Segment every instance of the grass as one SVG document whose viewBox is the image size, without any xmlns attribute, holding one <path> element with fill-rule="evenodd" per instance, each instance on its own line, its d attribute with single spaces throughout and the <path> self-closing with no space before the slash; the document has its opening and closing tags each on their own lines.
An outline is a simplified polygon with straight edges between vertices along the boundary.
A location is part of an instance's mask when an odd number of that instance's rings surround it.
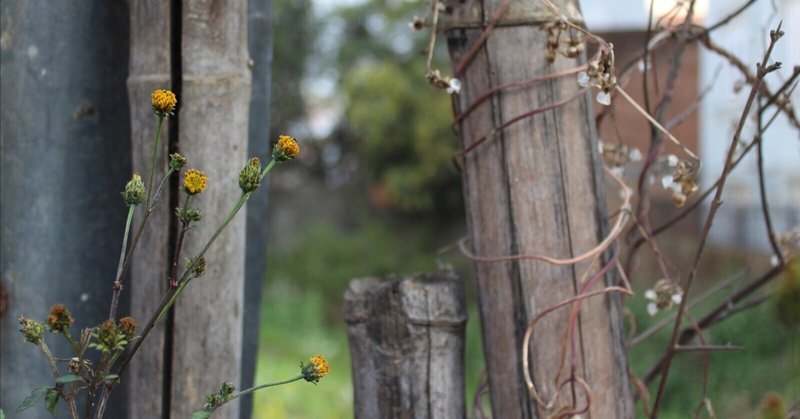
<svg viewBox="0 0 800 419">
<path fill-rule="evenodd" d="M 262 314 L 257 383 L 281 380 L 298 375 L 298 363 L 319 352 L 329 358 L 332 372 L 315 386 L 302 381 L 257 392 L 255 398 L 254 417 L 275 419 L 290 418 L 353 418 L 350 362 L 345 327 L 340 313 L 341 296 L 350 278 L 435 270 L 437 265 L 435 255 L 434 235 L 428 230 L 368 221 L 347 232 L 324 224 L 310 226 L 299 233 L 291 248 L 270 253 Z M 773 304 L 768 303 L 736 316 L 707 331 L 706 336 L 712 343 L 742 345 L 746 350 L 712 353 L 709 395 L 718 418 L 754 418 L 764 396 L 771 392 L 781 394 L 789 405 L 800 395 L 800 357 L 797 332 L 790 333 L 776 323 Z M 700 402 L 702 374 L 702 355 L 684 353 L 677 356 L 667 387 L 662 418 L 687 418 Z M 469 274 L 470 264 L 455 256 L 456 269 L 466 279 L 469 308 L 466 349 L 467 367 L 467 405 L 471 406 L 472 396 L 483 366 L 478 317 Z M 640 377 L 663 351 L 668 339 L 669 330 L 665 330 L 630 350 L 630 360 L 633 369 Z M 628 301 L 628 307 L 637 317 L 639 332 L 666 314 L 660 314 L 652 318 L 645 313 L 645 300 L 638 296 Z M 731 259 L 720 256 L 706 277 L 721 278 L 738 268 L 719 262 Z M 696 317 L 718 300 L 710 300 L 692 310 Z M 655 395 L 654 384 L 649 390 Z"/>
</svg>

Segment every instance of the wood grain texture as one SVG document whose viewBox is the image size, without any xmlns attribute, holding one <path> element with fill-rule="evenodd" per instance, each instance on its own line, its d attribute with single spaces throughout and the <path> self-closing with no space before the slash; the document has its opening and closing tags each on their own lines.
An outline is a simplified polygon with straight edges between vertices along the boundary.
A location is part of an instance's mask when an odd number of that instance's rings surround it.
<svg viewBox="0 0 800 419">
<path fill-rule="evenodd" d="M 345 294 L 344 310 L 351 355 L 356 418 L 465 418 L 464 383 L 464 329 L 466 318 L 462 282 L 452 271 L 444 270 L 432 274 L 382 280 L 370 278 L 352 280 Z"/>
<path fill-rule="evenodd" d="M 186 237 L 185 255 L 195 255 L 221 223 L 241 193 L 238 183 L 238 173 L 247 161 L 248 119 L 251 77 L 248 67 L 247 38 L 247 2 L 243 0 L 229 1 L 190 0 L 183 2 L 182 31 L 182 95 L 184 104 L 179 113 L 179 148 L 189 160 L 189 166 L 204 171 L 209 178 L 209 185 L 205 192 L 193 198 L 191 205 L 203 210 L 204 218 Z M 171 417 L 189 417 L 192 412 L 203 406 L 205 394 L 215 392 L 223 381 L 240 382 L 245 246 L 245 211 L 244 207 L 206 254 L 207 267 L 205 275 L 191 283 L 175 307 L 171 400 Z M 222 418 L 239 418 L 239 400 L 226 405 L 214 414 Z"/>
<path fill-rule="evenodd" d="M 170 72 L 170 3 L 159 0 L 132 0 L 130 4 L 131 34 L 130 71 L 127 83 L 130 103 L 134 171 L 140 173 L 146 183 L 151 164 L 157 118 L 150 107 L 150 96 L 153 90 L 172 87 Z M 140 240 L 131 267 L 131 274 L 124 284 L 126 292 L 131 292 L 131 315 L 143 324 L 152 316 L 167 288 L 167 258 L 169 246 L 169 192 L 168 187 L 151 216 Z M 163 323 L 153 331 L 130 364 L 128 393 L 128 413 L 130 418 L 160 418 L 162 413 L 165 338 Z M 160 157 L 155 178 L 160 179 L 166 171 L 169 121 L 163 127 L 159 153 Z M 134 230 L 141 221 L 141 210 L 134 221 Z"/>
<path fill-rule="evenodd" d="M 578 255 L 596 246 L 606 230 L 605 207 L 588 94 L 563 107 L 533 116 L 506 128 L 464 158 L 464 186 L 472 251 L 483 256 L 533 253 L 562 258 Z M 529 321 L 541 311 L 575 295 L 588 262 L 574 266 L 557 266 L 531 260 L 475 264 L 484 344 L 494 417 L 511 418 L 547 417 L 549 412 L 537 406 L 529 396 L 522 375 L 521 352 L 522 337 Z M 576 354 L 581 372 L 592 388 L 592 408 L 588 416 L 595 418 L 633 418 L 623 342 L 619 298 L 597 297 L 584 303 L 579 320 Z M 579 61 L 559 57 L 552 66 L 544 60 L 546 34 L 531 22 L 527 25 L 497 26 L 462 78 L 462 91 L 458 98 L 458 109 L 466 109 L 478 96 L 494 86 L 525 80 L 580 65 Z M 460 124 L 464 149 L 498 125 L 528 111 L 569 98 L 579 90 L 575 78 L 570 76 L 522 89 L 507 90 L 493 96 Z M 530 359 L 535 388 L 548 400 L 557 392 L 555 378 L 562 353 L 561 346 L 567 329 L 568 307 L 550 314 L 537 324 L 532 340 Z M 455 68 L 483 31 L 479 28 L 451 29 L 447 32 L 452 61 Z M 453 6 L 455 16 L 466 21 L 489 20 L 503 0 L 468 1 Z M 578 11 L 575 1 L 554 2 L 573 15 Z M 512 4 L 511 8 L 517 19 L 526 12 Z M 540 19 L 540 11 L 532 11 L 532 21 Z M 568 388 L 561 393 L 571 400 Z"/>
</svg>

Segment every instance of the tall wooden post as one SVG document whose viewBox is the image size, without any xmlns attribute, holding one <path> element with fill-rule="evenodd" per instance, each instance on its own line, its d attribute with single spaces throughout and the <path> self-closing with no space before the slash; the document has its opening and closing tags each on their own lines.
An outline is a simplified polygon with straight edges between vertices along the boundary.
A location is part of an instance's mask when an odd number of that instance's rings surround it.
<svg viewBox="0 0 800 419">
<path fill-rule="evenodd" d="M 188 158 L 190 168 L 202 169 L 209 178 L 209 185 L 205 192 L 193 198 L 191 205 L 201 209 L 204 219 L 186 235 L 183 256 L 195 255 L 228 213 L 240 194 L 237 174 L 248 158 L 248 121 L 251 81 L 247 37 L 247 1 L 214 2 L 195 0 L 169 2 L 146 0 L 131 1 L 131 72 L 128 84 L 132 110 L 134 169 L 143 172 L 150 165 L 155 118 L 149 108 L 149 96 L 154 88 L 172 88 L 178 95 L 177 114 L 163 131 L 158 170 L 162 175 L 166 168 L 167 150 L 178 150 Z M 188 417 L 203 406 L 205 394 L 215 392 L 223 381 L 240 382 L 243 335 L 245 236 L 246 209 L 242 209 L 205 255 L 207 266 L 205 275 L 191 283 L 175 305 L 174 314 L 149 337 L 133 361 L 129 401 L 130 417 Z M 135 257 L 131 279 L 133 314 L 137 319 L 148 319 L 167 288 L 168 257 L 173 246 L 169 216 L 178 204 L 179 184 L 174 180 L 152 216 Z M 219 409 L 219 417 L 239 417 L 238 401 Z"/>
<path fill-rule="evenodd" d="M 156 89 L 174 88 L 171 72 L 172 65 L 171 32 L 172 27 L 170 2 L 159 0 L 135 0 L 130 2 L 130 66 L 127 84 L 130 107 L 133 171 L 143 174 L 145 180 L 151 164 L 154 142 L 156 119 L 149 105 L 151 92 Z M 142 235 L 132 262 L 130 276 L 125 279 L 123 294 L 129 293 L 131 297 L 131 315 L 141 323 L 146 322 L 159 305 L 160 297 L 167 292 L 167 281 L 170 228 L 169 191 L 165 188 L 165 195 L 154 210 Z M 162 417 L 162 410 L 165 403 L 163 374 L 170 372 L 164 361 L 166 337 L 164 324 L 160 324 L 151 334 L 138 352 L 130 367 L 128 393 L 128 417 Z M 170 143 L 170 121 L 174 118 L 168 118 L 163 128 L 159 151 L 161 158 L 156 170 L 156 179 L 163 177 L 166 170 L 164 159 Z M 135 220 L 136 226 L 142 219 L 140 211 Z"/>
<path fill-rule="evenodd" d="M 185 249 L 187 255 L 195 255 L 223 220 L 241 193 L 238 183 L 238 173 L 247 161 L 248 127 L 251 81 L 247 37 L 247 0 L 220 2 L 191 0 L 183 2 L 181 41 L 182 74 L 181 89 L 184 105 L 179 114 L 179 146 L 193 166 L 203 170 L 210 179 L 207 191 L 193 200 L 202 209 L 205 217 L 196 230 L 190 231 Z M 207 266 L 205 275 L 193 283 L 176 303 L 172 347 L 171 413 L 173 417 L 186 417 L 203 405 L 205 394 L 216 391 L 223 380 L 239 383 L 241 370 L 242 324 L 244 293 L 246 208 L 243 208 L 213 245 L 206 255 Z M 237 400 L 219 410 L 220 417 L 235 418 L 239 416 L 239 404 Z"/>
<path fill-rule="evenodd" d="M 525 119 L 502 130 L 465 157 L 463 179 L 472 251 L 482 257 L 537 253 L 562 259 L 578 255 L 594 247 L 606 232 L 606 211 L 589 94 L 560 107 Z M 576 295 L 580 277 L 589 262 L 571 266 L 557 266 L 534 260 L 519 260 L 511 262 L 475 264 L 484 344 L 494 418 L 543 418 L 553 413 L 533 402 L 524 383 L 521 354 L 523 334 L 531 318 L 545 309 Z M 546 34 L 538 26 L 556 17 L 539 3 L 514 0 L 461 78 L 463 89 L 457 97 L 457 109 L 464 110 L 488 89 L 579 66 L 580 60 L 560 57 L 551 65 L 545 59 Z M 578 321 L 575 354 L 579 362 L 578 373 L 590 384 L 592 397 L 590 418 L 629 418 L 634 416 L 629 386 L 619 297 L 608 295 L 584 300 Z M 512 118 L 536 108 L 547 106 L 575 95 L 579 88 L 573 75 L 528 87 L 505 90 L 483 103 L 459 125 L 463 149 Z M 552 399 L 558 390 L 554 382 L 561 356 L 569 309 L 561 309 L 540 320 L 533 335 L 529 361 L 536 389 L 545 399 Z M 451 4 L 447 35 L 452 61 L 456 67 L 475 43 L 504 0 L 467 0 Z M 575 22 L 582 22 L 576 0 L 553 1 Z M 571 386 L 566 386 L 561 393 L 565 400 L 571 400 Z M 586 402 L 578 385 L 578 405 Z"/>
</svg>

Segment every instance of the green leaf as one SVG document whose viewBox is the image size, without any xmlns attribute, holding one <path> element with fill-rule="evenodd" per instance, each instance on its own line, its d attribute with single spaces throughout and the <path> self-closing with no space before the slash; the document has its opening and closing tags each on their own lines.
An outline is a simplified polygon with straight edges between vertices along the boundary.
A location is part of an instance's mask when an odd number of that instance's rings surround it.
<svg viewBox="0 0 800 419">
<path fill-rule="evenodd" d="M 81 380 L 83 378 L 74 374 L 66 374 L 55 379 L 56 383 L 63 384 Z"/>
<path fill-rule="evenodd" d="M 106 380 L 110 381 L 114 381 L 119 379 L 119 375 L 115 374 L 108 374 L 103 378 Z"/>
<path fill-rule="evenodd" d="M 210 417 L 211 416 L 211 412 L 203 411 L 197 411 L 192 414 L 192 419 L 206 419 Z"/>
<path fill-rule="evenodd" d="M 32 391 L 29 396 L 25 399 L 23 401 L 16 409 L 16 413 L 19 413 L 31 407 L 36 400 L 42 398 L 51 387 L 47 386 L 42 386 Z"/>
<path fill-rule="evenodd" d="M 57 403 L 59 399 L 59 395 L 58 391 L 54 388 L 48 388 L 45 397 L 46 407 L 47 411 L 53 415 L 55 415 L 55 411 Z"/>
</svg>

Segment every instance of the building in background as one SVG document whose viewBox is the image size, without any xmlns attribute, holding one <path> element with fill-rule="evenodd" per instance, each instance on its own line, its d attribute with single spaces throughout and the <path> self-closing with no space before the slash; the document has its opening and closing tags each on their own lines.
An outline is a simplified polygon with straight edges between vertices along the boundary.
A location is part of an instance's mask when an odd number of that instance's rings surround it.
<svg viewBox="0 0 800 419">
<path fill-rule="evenodd" d="M 672 132 L 691 150 L 698 150 L 703 162 L 700 178 L 702 189 L 714 183 L 721 173 L 726 153 L 750 90 L 739 70 L 729 65 L 725 59 L 697 44 L 692 44 L 685 52 L 675 94 L 673 113 L 680 113 L 693 103 L 699 92 L 709 89 L 696 111 Z M 800 27 L 800 2 L 792 0 L 754 2 L 746 11 L 710 35 L 715 43 L 732 52 L 754 71 L 769 41 L 769 30 L 775 28 L 781 18 L 786 34 L 773 52 L 773 60 L 785 63 L 780 72 L 771 74 L 767 82 L 773 92 L 791 75 L 793 66 L 800 65 L 800 32 L 785 28 Z M 761 207 L 755 154 L 751 153 L 729 177 L 721 208 L 710 237 L 711 242 L 718 245 L 767 251 L 769 247 Z M 778 234 L 800 224 L 800 134 L 782 114 L 769 129 L 764 138 L 765 179 L 772 217 Z M 583 1 L 581 5 L 589 28 L 614 43 L 618 66 L 643 48 L 650 0 L 611 0 L 604 2 Z M 647 123 L 627 104 L 617 103 L 615 111 L 616 128 L 612 122 L 601 126 L 600 137 L 607 142 L 618 135 L 630 146 L 646 149 L 649 139 Z M 697 1 L 696 6 L 696 20 L 707 25 L 722 20 L 747 2 L 742 0 L 721 2 Z M 654 57 L 655 77 L 663 81 L 670 64 L 670 49 L 667 45 Z M 635 74 L 624 88 L 642 103 L 641 75 Z M 654 0 L 656 17 L 674 7 L 675 0 Z M 752 141 L 755 129 L 755 113 L 751 113 L 742 137 L 743 141 Z M 667 210 L 668 204 L 657 196 L 656 217 L 660 208 Z M 795 103 L 800 99 L 800 93 L 796 90 L 791 97 Z M 697 217 L 692 222 L 694 230 L 703 220 Z"/>
</svg>

